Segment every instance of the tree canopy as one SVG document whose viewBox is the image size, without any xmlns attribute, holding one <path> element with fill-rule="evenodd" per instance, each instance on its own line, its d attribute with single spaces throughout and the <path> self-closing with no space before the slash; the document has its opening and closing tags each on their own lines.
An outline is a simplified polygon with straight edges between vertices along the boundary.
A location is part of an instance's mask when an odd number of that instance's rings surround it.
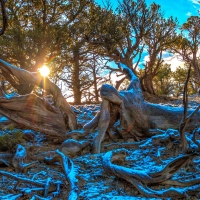
<svg viewBox="0 0 200 200">
<path fill-rule="evenodd" d="M 82 0 L 77 2 L 73 0 L 65 1 L 31 1 L 23 0 L 21 1 L 9 0 L 5 2 L 1 0 L 2 16 L 1 22 L 2 26 L 1 32 L 4 33 L 0 38 L 0 47 L 5 50 L 0 52 L 0 58 L 16 65 L 31 72 L 36 72 L 42 65 L 46 64 L 51 70 L 50 78 L 54 83 L 59 84 L 68 91 L 67 96 L 74 96 L 74 104 L 80 104 L 83 98 L 87 101 L 94 101 L 98 102 L 99 90 L 98 82 L 109 80 L 109 73 L 122 72 L 115 66 L 111 68 L 110 61 L 116 63 L 120 62 L 126 65 L 139 77 L 143 90 L 153 94 L 160 93 L 155 88 L 154 80 L 158 80 L 159 72 L 162 68 L 166 52 L 171 52 L 184 61 L 187 66 L 191 64 L 194 69 L 194 76 L 200 77 L 199 66 L 199 56 L 198 52 L 199 44 L 199 16 L 192 16 L 187 19 L 189 20 L 179 27 L 178 21 L 172 17 L 166 18 L 160 5 L 153 3 L 148 7 L 145 0 L 131 0 L 121 1 L 115 11 L 109 4 L 101 7 L 91 0 Z M 121 80 L 117 80 L 116 89 L 127 78 L 122 76 Z M 148 59 L 143 63 L 143 55 L 147 55 Z M 6 84 L 2 77 L 2 85 Z M 142 66 L 144 70 L 138 71 Z M 193 90 L 197 90 L 196 85 Z"/>
</svg>

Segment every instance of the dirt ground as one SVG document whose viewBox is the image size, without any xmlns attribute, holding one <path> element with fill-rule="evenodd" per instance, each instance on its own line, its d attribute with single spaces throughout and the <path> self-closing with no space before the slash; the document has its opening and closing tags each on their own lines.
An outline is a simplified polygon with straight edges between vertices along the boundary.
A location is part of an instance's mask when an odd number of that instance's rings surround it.
<svg viewBox="0 0 200 200">
<path fill-rule="evenodd" d="M 90 147 L 85 148 L 78 156 L 71 158 L 74 164 L 77 180 L 78 178 L 79 192 L 79 199 L 83 200 L 110 199 L 108 200 L 127 199 L 173 199 L 172 197 L 162 198 L 144 197 L 133 185 L 122 179 L 112 175 L 106 174 L 102 166 L 102 156 L 108 151 L 122 148 L 118 143 L 129 142 L 133 141 L 130 139 L 126 140 L 115 137 L 111 138 L 107 136 L 102 145 L 102 149 L 100 154 L 92 154 Z M 52 191 L 51 188 L 45 198 L 43 190 L 37 191 L 35 190 L 31 191 L 30 188 L 36 188 L 33 185 L 21 182 L 17 183 L 17 181 L 9 177 L 0 175 L 0 200 L 10 199 L 46 199 L 63 200 L 68 198 L 69 190 L 69 184 L 66 179 L 60 163 L 56 162 L 54 165 L 49 165 L 42 161 L 40 161 L 33 167 L 28 170 L 27 173 L 16 173 L 12 167 L 8 167 L 2 162 L 0 166 L 0 171 L 5 171 L 18 176 L 19 177 L 39 181 L 45 183 L 50 177 L 52 182 L 61 181 L 61 187 L 57 195 L 55 192 L 55 187 Z M 180 140 L 174 140 L 170 148 L 166 148 L 166 143 L 153 144 L 153 138 L 149 138 L 146 142 L 136 147 L 134 145 L 128 148 L 126 157 L 122 164 L 124 166 L 141 172 L 150 173 L 156 172 L 164 168 L 173 158 L 182 155 Z M 35 145 L 32 140 L 27 141 L 23 144 L 26 148 L 28 154 L 26 162 L 30 162 L 34 159 L 34 155 L 41 154 L 50 151 L 56 150 L 59 146 L 45 139 L 45 135 L 38 132 L 32 131 L 35 136 Z M 185 168 L 183 168 L 173 175 L 172 180 L 190 181 L 192 177 L 200 180 L 200 163 L 199 158 L 197 155 L 193 160 L 193 162 Z M 74 107 L 74 109 L 77 115 L 78 123 L 80 128 L 86 123 L 92 119 L 100 108 L 100 105 L 83 105 Z M 188 199 L 195 200 L 200 199 L 200 195 L 199 191 L 194 193 L 189 193 L 179 199 Z M 169 188 L 172 186 L 170 185 L 157 184 L 148 186 L 153 190 L 161 191 Z M 191 107 L 198 105 L 195 101 L 190 103 Z M 192 138 L 191 133 L 186 133 L 188 138 Z M 169 102 L 179 105 L 180 101 Z M 0 152 L 0 154 L 13 153 L 8 151 L 6 152 Z M 162 130 L 161 135 L 164 135 L 166 130 Z M 176 130 L 168 130 L 168 132 L 176 132 Z M 7 131 L 10 129 L 5 129 L 1 131 Z M 0 123 L 5 123 L 1 119 Z M 114 144 L 113 146 L 109 146 L 109 144 Z"/>
</svg>

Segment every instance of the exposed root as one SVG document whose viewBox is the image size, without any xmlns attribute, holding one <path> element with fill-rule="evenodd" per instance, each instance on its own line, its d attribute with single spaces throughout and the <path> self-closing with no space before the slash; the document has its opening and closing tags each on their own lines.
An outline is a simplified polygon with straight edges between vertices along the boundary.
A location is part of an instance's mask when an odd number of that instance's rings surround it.
<svg viewBox="0 0 200 200">
<path fill-rule="evenodd" d="M 5 176 L 12 179 L 17 180 L 17 184 L 15 186 L 15 190 L 17 190 L 17 185 L 18 187 L 20 183 L 25 183 L 33 185 L 39 187 L 39 189 L 35 189 L 36 190 L 41 190 L 41 187 L 44 192 L 44 195 L 47 195 L 48 191 L 52 191 L 57 189 L 58 187 L 58 185 L 63 184 L 59 181 L 55 182 L 52 182 L 49 178 L 46 183 L 42 181 L 38 181 L 27 178 L 21 177 L 5 171 L 0 171 L 0 175 L 3 176 Z M 27 191 L 27 189 L 18 189 L 23 191 L 23 190 Z M 33 190 L 34 192 L 34 188 Z"/>
<path fill-rule="evenodd" d="M 173 141 L 179 139 L 180 137 L 178 131 L 170 129 L 169 128 L 166 132 L 159 130 L 156 132 L 154 129 L 154 133 L 156 133 L 158 134 L 155 134 L 150 138 L 143 140 L 142 140 L 138 142 L 129 142 L 113 143 L 105 145 L 104 146 L 106 150 L 120 148 L 130 148 L 135 149 L 140 147 L 143 148 L 151 146 L 163 146 L 169 148 L 173 145 Z"/>
<path fill-rule="evenodd" d="M 123 166 L 120 166 L 112 163 L 114 159 L 116 162 L 115 154 L 119 154 L 117 158 L 120 158 L 122 154 L 126 153 L 128 152 L 124 149 L 120 149 L 122 150 L 118 150 L 107 152 L 103 157 L 103 167 L 106 173 L 110 175 L 114 175 L 126 180 L 127 181 L 133 185 L 134 185 L 137 190 L 143 195 L 147 197 L 160 197 L 164 198 L 171 197 L 187 197 L 189 193 L 196 194 L 194 193 L 200 190 L 200 179 L 198 179 L 189 184 L 190 183 L 184 182 L 186 183 L 176 181 L 176 185 L 185 186 L 189 186 L 185 188 L 174 188 L 172 187 L 168 189 L 158 191 L 150 188 L 147 185 L 162 183 L 163 183 L 173 176 L 176 172 L 190 161 L 191 161 L 195 154 L 190 155 L 186 155 L 175 158 L 172 162 L 168 163 L 164 169 L 156 173 L 148 173 L 143 171 L 135 170 L 130 169 Z"/>
<path fill-rule="evenodd" d="M 75 168 L 74 170 L 74 165 L 71 159 L 70 159 L 61 152 L 58 150 L 56 150 L 56 152 L 59 156 L 61 158 L 60 162 L 65 174 L 66 178 L 69 183 L 70 187 L 70 192 L 68 196 L 68 200 L 74 200 L 78 199 L 79 194 L 78 181 L 76 177 Z"/>
<path fill-rule="evenodd" d="M 109 109 L 110 109 L 109 105 L 109 101 L 107 100 L 103 100 L 102 104 L 101 105 L 101 109 L 100 116 L 98 124 L 98 128 L 99 132 L 98 133 L 94 139 L 93 148 L 93 153 L 100 153 L 101 147 L 101 142 L 103 141 L 105 134 L 110 122 L 110 114 Z"/>
<path fill-rule="evenodd" d="M 36 162 L 26 163 L 24 163 L 25 160 L 27 155 L 26 150 L 22 145 L 18 144 L 16 152 L 12 160 L 12 164 L 16 172 L 26 173 L 28 169 L 28 168 L 32 167 L 37 164 L 37 160 Z"/>
</svg>

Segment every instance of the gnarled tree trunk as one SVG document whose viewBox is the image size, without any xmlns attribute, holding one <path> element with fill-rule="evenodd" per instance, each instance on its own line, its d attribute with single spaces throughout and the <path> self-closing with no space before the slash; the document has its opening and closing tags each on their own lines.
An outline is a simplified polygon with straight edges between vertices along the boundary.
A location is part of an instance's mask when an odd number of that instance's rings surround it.
<svg viewBox="0 0 200 200">
<path fill-rule="evenodd" d="M 90 122 L 84 126 L 84 131 L 88 132 L 98 127 L 97 135 L 94 140 L 93 147 L 93 153 L 99 153 L 101 148 L 101 143 L 108 128 L 110 128 L 109 124 L 111 123 L 114 124 L 112 118 L 119 119 L 115 116 L 110 115 L 112 107 L 111 104 L 117 105 L 120 109 L 119 116 L 120 114 L 120 121 L 123 134 L 130 133 L 135 140 L 138 140 L 149 136 L 150 120 L 147 114 L 146 109 L 146 105 L 144 101 L 142 92 L 140 86 L 140 81 L 130 69 L 124 65 L 120 65 L 121 70 L 124 72 L 131 81 L 126 91 L 118 92 L 115 88 L 111 86 L 106 84 L 102 86 L 100 92 L 102 99 L 101 109 L 99 114 Z M 118 114 L 114 112 L 114 115 Z"/>
<path fill-rule="evenodd" d="M 118 114 L 120 115 L 120 123 L 121 129 L 122 134 L 131 134 L 132 138 L 136 141 L 152 136 L 148 129 L 158 127 L 156 128 L 164 129 L 173 128 L 178 129 L 181 120 L 183 116 L 183 108 L 164 106 L 156 104 L 152 104 L 144 101 L 143 95 L 140 86 L 140 81 L 129 68 L 123 65 L 120 65 L 121 70 L 124 72 L 131 81 L 127 89 L 127 90 L 119 92 L 113 87 L 107 84 L 102 86 L 100 92 L 102 99 L 101 109 L 100 111 L 93 120 L 84 126 L 84 131 L 89 132 L 97 128 L 97 134 L 94 140 L 93 147 L 93 153 L 99 153 L 101 148 L 101 143 L 104 137 L 107 130 L 109 131 L 110 125 L 111 123 L 112 125 L 119 119 L 115 116 Z M 193 130 L 200 121 L 200 110 L 187 127 L 187 130 Z M 114 107 L 112 105 L 118 106 L 119 113 L 115 112 L 111 112 Z M 193 112 L 191 109 L 188 113 L 189 114 Z"/>
</svg>

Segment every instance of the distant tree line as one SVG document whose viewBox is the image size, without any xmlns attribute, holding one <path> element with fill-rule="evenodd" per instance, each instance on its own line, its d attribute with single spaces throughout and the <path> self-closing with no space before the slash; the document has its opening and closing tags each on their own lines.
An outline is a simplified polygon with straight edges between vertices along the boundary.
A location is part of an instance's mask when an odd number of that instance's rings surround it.
<svg viewBox="0 0 200 200">
<path fill-rule="evenodd" d="M 108 62 L 113 61 L 116 63 L 120 62 L 126 65 L 139 77 L 143 91 L 146 91 L 151 94 L 168 95 L 180 96 L 182 92 L 183 86 L 187 73 L 187 69 L 191 64 L 193 73 L 189 88 L 191 94 L 196 92 L 199 88 L 200 72 L 199 62 L 200 22 L 199 16 L 191 16 L 183 25 L 179 25 L 178 20 L 172 17 L 166 18 L 163 13 L 160 5 L 153 3 L 148 7 L 144 0 L 122 0 L 115 11 L 108 2 L 104 7 L 98 5 L 92 0 L 55 0 L 51 1 L 45 0 L 38 1 L 32 0 L 7 0 L 5 4 L 0 4 L 6 7 L 8 26 L 4 33 L 0 38 L 0 58 L 4 60 L 29 71 L 37 71 L 41 66 L 45 64 L 50 67 L 51 71 L 50 78 L 64 90 L 66 90 L 66 97 L 73 96 L 75 104 L 79 104 L 83 101 L 90 102 L 99 102 L 99 90 L 100 84 L 110 81 L 108 73 L 116 73 L 118 69 L 109 67 Z M 186 63 L 184 68 L 177 67 L 176 71 L 172 72 L 169 65 L 165 64 L 163 55 L 167 52 L 179 56 L 180 59 Z M 1 76 L 1 85 L 5 91 L 10 89 L 6 81 Z M 145 52 L 148 56 L 148 60 L 143 63 L 143 69 L 138 68 Z M 125 76 L 116 82 L 115 88 L 119 89 L 125 78 Z M 5 18 L 3 13 L 0 14 L 0 26 Z M 39 91 L 36 87 L 35 92 Z"/>
</svg>

